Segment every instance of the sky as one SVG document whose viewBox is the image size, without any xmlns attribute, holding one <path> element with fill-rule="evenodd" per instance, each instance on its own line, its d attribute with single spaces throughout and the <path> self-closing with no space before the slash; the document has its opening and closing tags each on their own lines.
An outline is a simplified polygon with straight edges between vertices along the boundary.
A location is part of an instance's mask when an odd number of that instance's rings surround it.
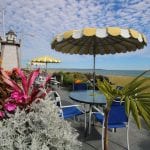
<svg viewBox="0 0 150 150">
<path fill-rule="evenodd" d="M 150 69 L 150 44 L 149 46 L 150 38 L 150 0 L 14 0 L 0 0 L 0 35 L 2 36 L 3 31 L 2 10 L 4 10 L 4 22 L 5 32 L 7 32 L 11 29 L 15 31 L 18 36 L 22 41 L 21 49 L 21 53 L 22 65 L 25 67 L 28 62 L 34 57 L 46 55 L 50 55 L 56 58 L 59 58 L 62 62 L 58 64 L 49 64 L 48 67 L 53 68 L 86 68 L 88 69 L 93 67 L 93 57 L 90 55 L 76 55 L 64 54 L 51 49 L 51 43 L 54 37 L 58 34 L 64 32 L 68 30 L 77 29 L 81 29 L 87 27 L 95 27 L 99 28 L 102 27 L 117 26 L 125 28 L 132 28 L 137 30 L 145 34 L 148 42 L 147 46 L 142 49 L 135 52 L 126 53 L 122 54 L 108 55 L 96 55 L 96 69 L 105 69 L 110 70 L 114 69 L 121 70 L 139 70 Z"/>
</svg>

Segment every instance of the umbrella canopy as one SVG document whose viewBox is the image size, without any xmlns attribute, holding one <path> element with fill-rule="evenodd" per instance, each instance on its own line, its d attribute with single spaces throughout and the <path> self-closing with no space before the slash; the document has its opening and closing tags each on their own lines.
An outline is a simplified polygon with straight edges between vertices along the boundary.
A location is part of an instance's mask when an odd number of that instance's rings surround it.
<svg viewBox="0 0 150 150">
<path fill-rule="evenodd" d="M 64 53 L 77 54 L 89 54 L 94 56 L 93 76 L 94 80 L 94 91 L 95 89 L 95 58 L 96 54 L 100 54 L 102 55 L 107 54 L 124 53 L 129 51 L 135 51 L 136 49 L 140 49 L 144 47 L 147 43 L 146 38 L 143 34 L 135 30 L 131 29 L 116 27 L 108 27 L 106 28 L 86 28 L 79 30 L 70 30 L 56 36 L 51 44 L 52 48 L 56 50 Z"/>
<path fill-rule="evenodd" d="M 60 51 L 64 53 L 77 54 L 102 54 L 100 55 L 107 54 L 124 53 L 128 51 L 135 51 L 136 49 L 140 49 L 144 47 L 147 43 L 146 38 L 144 35 L 137 31 L 132 29 L 125 29 L 117 27 L 109 27 L 107 28 L 85 28 L 81 30 L 73 30 L 57 35 L 52 43 L 52 48 L 58 51 Z"/>
<path fill-rule="evenodd" d="M 46 72 L 47 70 L 47 63 L 58 63 L 62 62 L 58 59 L 56 59 L 50 56 L 40 56 L 42 57 L 37 57 L 31 60 L 31 61 L 33 64 L 36 63 L 41 64 L 42 63 L 46 64 Z"/>
<path fill-rule="evenodd" d="M 37 67 L 41 66 L 45 66 L 45 63 L 33 62 L 31 62 L 31 65 L 33 65 Z"/>
<path fill-rule="evenodd" d="M 45 65 L 44 63 L 34 62 L 32 62 L 32 65 L 40 66 Z"/>
</svg>

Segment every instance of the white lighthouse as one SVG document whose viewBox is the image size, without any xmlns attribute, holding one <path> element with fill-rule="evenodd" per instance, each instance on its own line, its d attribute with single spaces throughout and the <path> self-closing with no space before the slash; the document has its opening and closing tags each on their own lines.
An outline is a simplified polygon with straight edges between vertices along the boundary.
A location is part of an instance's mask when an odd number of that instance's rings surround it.
<svg viewBox="0 0 150 150">
<path fill-rule="evenodd" d="M 6 34 L 6 39 L 3 39 L 1 42 L 1 67 L 5 70 L 11 70 L 16 67 L 19 68 L 20 68 L 20 44 L 17 40 L 16 37 L 17 37 L 15 33 L 13 33 L 15 32 L 11 30 L 7 33 Z"/>
</svg>

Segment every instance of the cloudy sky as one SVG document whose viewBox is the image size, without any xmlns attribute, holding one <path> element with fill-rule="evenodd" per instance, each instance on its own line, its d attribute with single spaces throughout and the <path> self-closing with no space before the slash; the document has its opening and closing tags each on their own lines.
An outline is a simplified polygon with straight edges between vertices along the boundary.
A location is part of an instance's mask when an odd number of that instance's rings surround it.
<svg viewBox="0 0 150 150">
<path fill-rule="evenodd" d="M 18 37 L 22 39 L 22 64 L 25 66 L 28 61 L 37 56 L 46 55 L 51 55 L 62 60 L 62 63 L 58 64 L 49 64 L 49 67 L 60 68 L 92 68 L 92 56 L 63 54 L 51 49 L 50 45 L 53 38 L 56 34 L 63 32 L 67 30 L 76 29 L 80 29 L 86 27 L 100 27 L 117 26 L 135 29 L 145 34 L 148 41 L 148 45 L 144 49 L 129 53 L 124 54 L 106 55 L 103 56 L 99 55 L 96 56 L 96 68 L 107 69 L 126 69 L 135 70 L 150 69 L 150 48 L 149 44 L 150 40 L 150 0 L 0 0 L 0 32 L 2 37 L 2 32 L 3 28 L 2 23 L 2 10 L 6 11 L 5 12 L 5 28 L 6 32 L 11 29 L 17 33 Z"/>
</svg>

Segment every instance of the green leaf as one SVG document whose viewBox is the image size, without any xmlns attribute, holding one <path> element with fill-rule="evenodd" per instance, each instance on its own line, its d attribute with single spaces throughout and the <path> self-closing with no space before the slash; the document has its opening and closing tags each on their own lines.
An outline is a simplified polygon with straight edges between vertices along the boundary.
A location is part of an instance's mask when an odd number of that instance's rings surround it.
<svg viewBox="0 0 150 150">
<path fill-rule="evenodd" d="M 131 99 L 127 98 L 125 100 L 125 108 L 127 116 L 129 116 L 130 110 L 130 100 Z"/>
<path fill-rule="evenodd" d="M 150 118 L 150 106 L 149 106 L 146 104 L 140 103 L 141 105 L 144 109 L 149 115 Z"/>
<path fill-rule="evenodd" d="M 139 114 L 135 101 L 132 99 L 130 102 L 130 109 L 132 113 L 134 119 L 139 129 L 141 128 L 141 122 L 140 124 Z"/>
<path fill-rule="evenodd" d="M 140 112 L 140 114 L 143 118 L 145 122 L 148 126 L 150 129 L 150 115 L 146 112 L 148 111 L 145 111 L 144 107 L 138 102 L 137 101 L 137 105 Z"/>
<path fill-rule="evenodd" d="M 131 95 L 133 95 L 137 93 L 136 91 L 138 90 L 139 86 L 140 86 L 145 82 L 143 81 L 147 81 L 147 79 L 143 79 L 139 81 L 138 81 L 135 83 L 130 84 L 130 83 L 125 87 L 126 89 L 126 94 Z M 147 88 L 148 88 L 148 87 L 147 86 Z M 141 88 L 141 90 L 142 90 L 142 89 Z"/>
<path fill-rule="evenodd" d="M 144 103 L 148 105 L 150 105 L 150 99 L 148 98 L 136 98 L 136 102 L 137 101 L 141 103 Z"/>
<path fill-rule="evenodd" d="M 138 93 L 142 92 L 147 89 L 150 88 L 150 85 L 146 85 L 148 86 L 142 86 L 144 87 L 137 88 L 132 92 L 137 93 Z"/>
<path fill-rule="evenodd" d="M 150 72 L 150 70 L 146 70 L 148 71 L 145 71 L 134 79 L 135 80 L 133 80 L 129 83 L 131 84 L 135 82 L 141 77 L 145 74 L 149 72 Z"/>
<path fill-rule="evenodd" d="M 150 102 L 150 93 L 140 93 L 135 97 L 140 98 L 148 98 Z"/>
</svg>

